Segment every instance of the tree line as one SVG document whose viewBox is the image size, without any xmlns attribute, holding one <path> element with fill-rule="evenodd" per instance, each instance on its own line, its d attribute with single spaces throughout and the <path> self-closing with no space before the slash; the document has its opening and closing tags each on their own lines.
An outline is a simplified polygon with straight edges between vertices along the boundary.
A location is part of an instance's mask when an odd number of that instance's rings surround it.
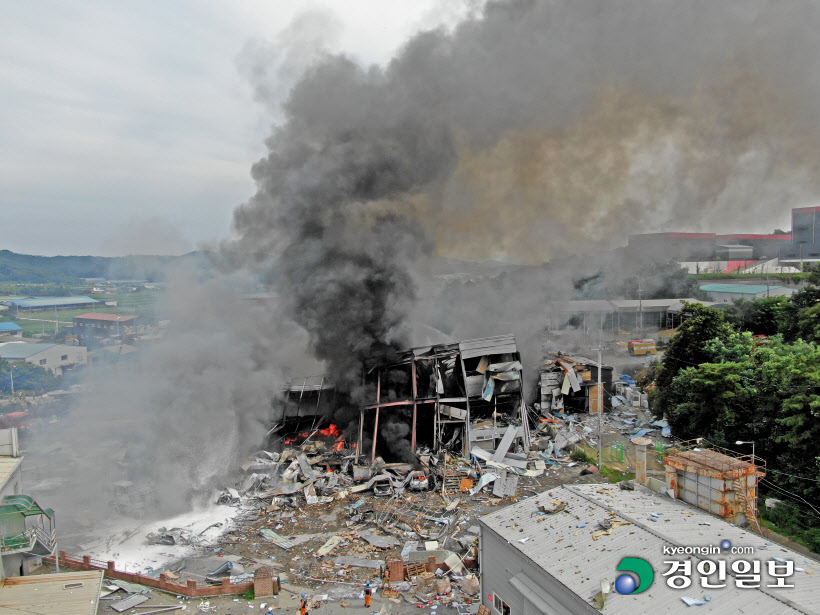
<svg viewBox="0 0 820 615">
<path fill-rule="evenodd" d="M 789 502 L 777 512 L 778 521 L 816 552 L 820 550 L 820 368 L 820 274 L 813 271 L 808 286 L 790 298 L 775 297 L 754 301 L 740 301 L 725 310 L 712 309 L 698 304 L 687 304 L 682 312 L 683 322 L 669 344 L 663 360 L 649 373 L 651 404 L 667 418 L 674 435 L 683 440 L 702 437 L 719 446 L 751 453 L 750 444 L 736 445 L 737 441 L 754 442 L 756 455 L 767 462 L 767 475 L 760 483 L 761 493 Z"/>
</svg>

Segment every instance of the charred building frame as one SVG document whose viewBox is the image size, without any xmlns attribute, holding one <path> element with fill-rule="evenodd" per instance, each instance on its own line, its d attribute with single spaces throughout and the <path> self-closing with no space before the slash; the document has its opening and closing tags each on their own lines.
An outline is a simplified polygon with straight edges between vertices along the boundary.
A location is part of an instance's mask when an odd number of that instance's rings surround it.
<svg viewBox="0 0 820 615">
<path fill-rule="evenodd" d="M 405 350 L 389 362 L 368 362 L 364 371 L 365 399 L 370 401 L 360 411 L 357 456 L 373 461 L 378 456 L 401 457 L 401 448 L 412 454 L 422 447 L 433 451 L 449 449 L 467 457 L 474 445 L 491 450 L 519 442 L 524 450 L 528 450 L 529 433 L 523 396 L 523 376 L 519 353 L 513 335 L 499 336 Z"/>
</svg>

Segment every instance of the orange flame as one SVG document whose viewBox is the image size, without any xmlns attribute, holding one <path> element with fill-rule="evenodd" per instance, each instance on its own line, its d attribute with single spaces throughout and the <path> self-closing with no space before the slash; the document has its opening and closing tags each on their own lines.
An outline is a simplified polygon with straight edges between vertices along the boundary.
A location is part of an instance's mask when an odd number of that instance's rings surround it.
<svg viewBox="0 0 820 615">
<path fill-rule="evenodd" d="M 336 424 L 331 424 L 326 428 L 318 431 L 318 433 L 325 437 L 338 437 L 342 435 L 342 431 Z"/>
</svg>

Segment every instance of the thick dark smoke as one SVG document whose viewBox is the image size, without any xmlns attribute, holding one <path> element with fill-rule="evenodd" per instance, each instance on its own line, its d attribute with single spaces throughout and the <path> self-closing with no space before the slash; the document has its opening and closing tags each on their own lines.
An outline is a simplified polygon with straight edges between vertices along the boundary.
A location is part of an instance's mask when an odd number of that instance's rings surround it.
<svg viewBox="0 0 820 615">
<path fill-rule="evenodd" d="M 316 357 L 328 363 L 328 375 L 338 383 L 355 382 L 363 359 L 410 342 L 402 328 L 416 292 L 407 267 L 429 248 L 421 225 L 400 213 L 364 210 L 367 203 L 415 194 L 451 168 L 456 157 L 449 129 L 412 105 L 386 76 L 366 73 L 345 59 L 334 59 L 311 71 L 292 93 L 287 106 L 289 121 L 268 140 L 269 154 L 252 169 L 260 191 L 251 201 L 236 211 L 235 228 L 242 237 L 240 247 L 269 269 L 269 276 L 295 321 L 308 330 Z"/>
<path fill-rule="evenodd" d="M 321 53 L 321 33 L 334 27 L 298 28 L 295 36 L 313 51 L 309 60 L 285 53 L 271 59 L 252 45 L 241 54 L 259 97 L 276 97 L 282 84 L 266 82 L 308 67 L 288 95 L 280 121 L 266 142 L 269 153 L 252 168 L 258 191 L 234 216 L 235 241 L 226 247 L 224 262 L 245 266 L 276 290 L 278 309 L 249 308 L 231 299 L 232 289 L 211 283 L 200 291 L 188 284 L 171 284 L 173 332 L 130 371 L 97 387 L 76 417 L 74 453 L 103 446 L 114 455 L 125 447 L 138 462 L 102 466 L 89 456 L 85 486 L 67 492 L 79 509 L 95 499 L 95 487 L 121 479 L 120 465 L 152 480 L 166 508 L 188 505 L 190 490 L 203 492 L 225 480 L 233 459 L 260 442 L 281 377 L 303 373 L 292 363 L 304 346 L 325 365 L 327 375 L 355 397 L 363 359 L 413 343 L 411 327 L 421 321 L 458 339 L 513 331 L 524 348 L 531 382 L 548 301 L 573 298 L 577 276 L 594 277 L 600 268 L 589 253 L 625 244 L 629 234 L 662 230 L 760 232 L 788 224 L 788 208 L 817 200 L 820 190 L 820 132 L 815 111 L 820 101 L 820 65 L 816 61 L 820 6 L 813 2 L 634 0 L 494 2 L 452 31 L 425 32 L 413 38 L 389 65 L 366 67 Z M 429 279 L 430 259 L 441 256 L 540 264 L 553 261 L 529 278 L 504 277 L 491 286 L 444 291 Z M 406 434 L 396 428 L 393 438 L 406 443 Z M 298 68 L 289 67 L 288 57 L 298 57 Z"/>
<path fill-rule="evenodd" d="M 236 211 L 234 222 L 241 251 L 275 283 L 295 320 L 308 330 L 315 355 L 326 362 L 333 377 L 352 386 L 358 375 L 358 359 L 408 342 L 403 328 L 412 312 L 414 280 L 431 245 L 434 254 L 480 260 L 495 258 L 534 263 L 624 244 L 629 233 L 676 229 L 750 230 L 749 225 L 781 224 L 789 207 L 818 196 L 820 137 L 810 104 L 819 99 L 814 34 L 820 22 L 817 6 L 806 2 L 539 2 L 491 2 L 480 17 L 466 21 L 451 33 L 443 30 L 419 34 L 387 67 L 361 67 L 342 57 L 328 57 L 309 68 L 284 105 L 285 120 L 267 141 L 269 155 L 253 167 L 258 194 Z M 484 335 L 500 324 L 486 315 L 529 304 L 535 311 L 551 298 L 570 298 L 572 275 L 563 270 L 538 287 L 485 297 L 492 310 L 472 306 L 479 315 L 472 323 L 458 305 L 438 305 L 464 335 Z"/>
</svg>

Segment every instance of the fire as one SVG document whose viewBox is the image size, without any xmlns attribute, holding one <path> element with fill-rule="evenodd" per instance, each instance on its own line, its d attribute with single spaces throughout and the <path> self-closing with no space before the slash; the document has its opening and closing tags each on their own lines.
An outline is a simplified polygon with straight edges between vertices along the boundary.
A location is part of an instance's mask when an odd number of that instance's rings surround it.
<svg viewBox="0 0 820 615">
<path fill-rule="evenodd" d="M 318 431 L 318 433 L 325 437 L 338 437 L 342 435 L 342 431 L 336 424 L 331 424 L 326 428 Z"/>
<path fill-rule="evenodd" d="M 331 450 L 338 451 L 343 450 L 344 446 L 343 433 L 339 426 L 331 423 L 328 427 L 312 432 L 318 437 L 328 439 L 332 438 L 338 441 L 331 446 Z M 310 436 L 311 432 L 305 431 L 289 437 L 284 440 L 285 445 L 300 443 Z"/>
</svg>

